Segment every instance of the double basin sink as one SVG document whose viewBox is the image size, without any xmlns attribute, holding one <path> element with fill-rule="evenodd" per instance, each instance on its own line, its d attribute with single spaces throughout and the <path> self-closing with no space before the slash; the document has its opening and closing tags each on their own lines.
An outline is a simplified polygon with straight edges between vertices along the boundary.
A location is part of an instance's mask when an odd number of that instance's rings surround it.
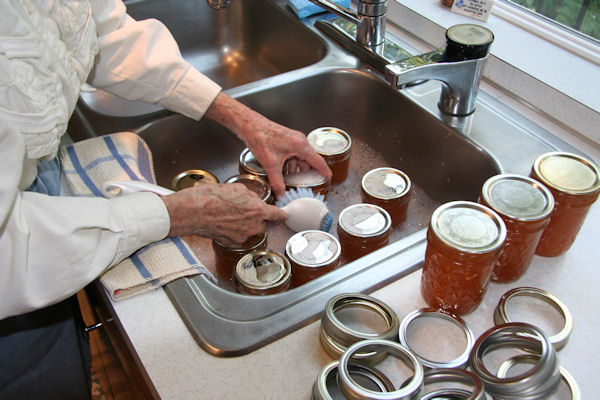
<svg viewBox="0 0 600 400">
<path fill-rule="evenodd" d="M 204 275 L 181 279 L 166 285 L 164 289 L 199 345 L 210 353 L 221 356 L 233 356 L 250 352 L 318 318 L 329 298 L 344 292 L 370 292 L 404 276 L 421 267 L 426 245 L 426 229 L 431 214 L 437 206 L 452 200 L 476 200 L 483 182 L 491 176 L 504 172 L 527 174 L 534 159 L 543 152 L 557 150 L 576 151 L 569 146 L 481 92 L 475 114 L 458 120 L 449 120 L 437 110 L 440 83 L 429 82 L 401 91 L 393 90 L 379 74 L 342 49 L 312 26 L 313 20 L 299 21 L 283 1 L 257 0 L 233 0 L 229 8 L 217 12 L 198 0 L 142 0 L 128 3 L 128 11 L 135 19 L 158 18 L 170 28 L 184 56 L 201 71 L 219 83 L 227 93 L 276 122 L 306 133 L 318 127 L 333 126 L 347 131 L 352 136 L 353 146 L 348 181 L 330 188 L 328 200 L 334 215 L 346 206 L 360 201 L 359 188 L 360 176 L 370 169 L 385 166 L 395 167 L 408 174 L 414 185 L 408 221 L 395 232 L 389 245 L 301 286 L 283 293 L 261 297 L 238 294 L 225 285 L 216 284 Z M 97 90 L 82 94 L 72 124 L 71 134 L 76 140 L 122 130 L 134 130 L 147 142 L 153 153 L 158 184 L 169 188 L 172 179 L 182 171 L 200 169 L 212 172 L 221 182 L 238 173 L 238 160 L 244 144 L 224 128 L 206 119 L 197 122 L 151 105 L 126 101 Z"/>
</svg>

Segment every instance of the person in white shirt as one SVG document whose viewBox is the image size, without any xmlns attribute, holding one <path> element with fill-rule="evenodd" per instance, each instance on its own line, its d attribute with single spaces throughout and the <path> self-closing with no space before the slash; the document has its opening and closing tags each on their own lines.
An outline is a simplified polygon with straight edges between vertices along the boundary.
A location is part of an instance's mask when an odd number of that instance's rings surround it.
<svg viewBox="0 0 600 400">
<path fill-rule="evenodd" d="M 150 102 L 197 120 L 204 117 L 220 123 L 244 141 L 266 170 L 274 193 L 280 196 L 284 190 L 282 171 L 285 163 L 291 170 L 314 168 L 330 179 L 331 173 L 322 157 L 313 151 L 303 134 L 273 122 L 224 94 L 220 87 L 183 60 L 176 43 L 164 25 L 155 20 L 135 21 L 126 14 L 126 8 L 120 0 L 1 0 L 0 27 L 0 199 L 0 398 L 80 398 L 87 389 L 86 357 L 68 358 L 68 348 L 87 353 L 81 337 L 65 334 L 77 326 L 73 316 L 78 312 L 71 305 L 72 296 L 104 271 L 141 247 L 165 237 L 194 234 L 236 242 L 265 230 L 266 221 L 283 221 L 288 215 L 276 207 L 264 204 L 253 194 L 234 185 L 201 186 L 161 198 L 151 193 L 139 193 L 117 200 L 59 196 L 56 154 L 84 82 L 127 99 Z M 59 365 L 70 366 L 84 372 L 59 373 Z"/>
</svg>

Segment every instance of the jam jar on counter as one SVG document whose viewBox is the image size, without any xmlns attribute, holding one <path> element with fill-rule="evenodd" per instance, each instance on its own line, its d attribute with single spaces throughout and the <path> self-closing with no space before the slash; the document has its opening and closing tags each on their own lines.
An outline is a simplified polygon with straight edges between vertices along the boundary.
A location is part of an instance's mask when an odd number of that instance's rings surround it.
<svg viewBox="0 0 600 400">
<path fill-rule="evenodd" d="M 240 259 L 237 264 L 235 269 L 234 280 L 236 287 L 240 293 L 252 295 L 268 295 L 282 292 L 288 289 L 291 284 L 291 267 L 289 262 L 286 257 L 274 251 L 268 250 L 259 250 L 247 254 Z"/>
<path fill-rule="evenodd" d="M 318 230 L 309 230 L 296 233 L 286 242 L 286 255 L 291 264 L 292 272 L 292 285 L 296 287 L 308 282 L 331 271 L 339 266 L 341 259 L 341 247 L 339 242 L 332 234 Z"/>
<path fill-rule="evenodd" d="M 343 182 L 346 178 L 348 174 L 352 144 L 351 136 L 346 132 L 340 129 L 332 127 L 322 127 L 312 131 L 307 135 L 307 139 L 313 149 L 323 157 L 332 171 L 332 178 L 331 183 L 335 184 Z"/>
<path fill-rule="evenodd" d="M 484 205 L 467 201 L 456 201 L 447 203 L 439 207 L 433 212 L 427 232 L 427 244 L 421 282 L 421 291 L 424 298 L 431 307 L 438 308 L 457 315 L 466 314 L 472 311 L 480 304 L 486 291 L 494 265 L 502 250 L 506 236 L 506 226 L 497 213 Z"/>
<path fill-rule="evenodd" d="M 252 236 L 243 243 L 232 243 L 224 244 L 216 240 L 212 240 L 212 246 L 215 254 L 216 268 L 216 275 L 219 280 L 229 280 L 233 278 L 235 268 L 239 260 L 245 255 L 254 251 L 267 249 L 267 233 L 260 234 Z"/>
<path fill-rule="evenodd" d="M 504 248 L 493 269 L 491 280 L 499 282 L 511 282 L 521 277 L 526 271 L 533 258 L 537 246 L 544 229 L 548 225 L 554 205 L 553 196 L 545 186 L 533 179 L 523 176 L 508 174 L 502 174 L 491 177 L 484 183 L 479 199 L 480 203 L 489 207 L 499 214 L 508 229 Z"/>
<path fill-rule="evenodd" d="M 377 205 L 383 208 L 389 213 L 392 220 L 392 227 L 396 227 L 406 220 L 411 191 L 411 182 L 408 176 L 403 172 L 397 169 L 386 167 L 374 169 L 368 172 L 363 176 L 361 184 L 361 193 L 363 202 Z"/>
<path fill-rule="evenodd" d="M 341 245 L 343 258 L 348 262 L 355 260 L 380 248 L 385 246 L 389 241 L 391 234 L 391 218 L 388 212 L 376 205 L 362 203 L 348 206 L 339 214 L 337 230 L 339 241 Z"/>
<path fill-rule="evenodd" d="M 255 175 L 267 180 L 267 173 L 249 149 L 245 148 L 241 153 L 239 159 L 239 170 L 240 174 L 248 174 Z"/>
<path fill-rule="evenodd" d="M 550 191 L 554 197 L 555 205 L 548 225 L 545 229 L 536 250 L 536 255 L 551 257 L 562 255 L 572 246 L 592 204 L 596 201 L 600 193 L 600 170 L 598 166 L 584 157 L 570 153 L 558 152 L 551 152 L 540 155 L 535 161 L 529 176 L 544 184 Z"/>
</svg>

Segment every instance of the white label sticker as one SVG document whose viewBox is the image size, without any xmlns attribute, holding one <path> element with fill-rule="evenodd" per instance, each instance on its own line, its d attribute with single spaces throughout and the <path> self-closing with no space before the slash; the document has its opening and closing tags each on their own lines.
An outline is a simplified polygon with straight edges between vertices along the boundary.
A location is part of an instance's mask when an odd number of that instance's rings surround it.
<svg viewBox="0 0 600 400">
<path fill-rule="evenodd" d="M 472 17 L 480 20 L 487 21 L 491 11 L 493 4 L 493 0 L 456 0 L 452 6 L 451 10 L 456 13 Z"/>
</svg>

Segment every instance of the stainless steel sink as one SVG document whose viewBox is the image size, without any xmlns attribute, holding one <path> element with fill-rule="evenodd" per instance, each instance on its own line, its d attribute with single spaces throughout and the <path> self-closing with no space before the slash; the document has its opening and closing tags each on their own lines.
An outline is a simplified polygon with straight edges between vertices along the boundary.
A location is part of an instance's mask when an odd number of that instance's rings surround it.
<svg viewBox="0 0 600 400">
<path fill-rule="evenodd" d="M 330 187 L 328 202 L 335 217 L 344 207 L 360 202 L 360 180 L 363 174 L 372 168 L 389 166 L 401 169 L 410 176 L 414 188 L 407 221 L 392 233 L 392 244 L 309 283 L 281 294 L 264 297 L 245 296 L 235 293 L 230 282 L 213 283 L 204 276 L 180 280 L 166 286 L 167 292 L 200 345 L 209 352 L 220 355 L 234 355 L 248 352 L 297 328 L 318 315 L 329 298 L 343 291 L 365 292 L 398 278 L 417 268 L 423 256 L 425 231 L 432 211 L 443 202 L 460 199 L 475 200 L 484 181 L 501 170 L 493 158 L 463 135 L 450 128 L 376 76 L 355 69 L 327 69 L 294 81 L 237 97 L 240 101 L 278 122 L 305 132 L 321 126 L 335 126 L 345 130 L 352 136 L 353 144 L 349 175 L 344 183 Z M 237 173 L 239 156 L 244 145 L 230 133 L 209 121 L 196 122 L 174 115 L 150 123 L 137 131 L 153 152 L 158 183 L 168 186 L 176 175 L 187 169 L 204 169 L 214 173 L 222 181 Z M 282 226 L 273 226 L 268 231 L 270 249 L 283 253 L 285 242 L 293 233 Z M 189 241 L 209 269 L 213 267 L 214 259 L 206 238 Z"/>
<path fill-rule="evenodd" d="M 136 20 L 156 18 L 168 27 L 179 46 L 183 57 L 199 70 L 226 89 L 232 88 L 311 65 L 322 59 L 326 53 L 325 44 L 319 36 L 305 27 L 286 10 L 267 0 L 255 0 L 233 1 L 229 7 L 218 11 L 210 8 L 204 0 L 139 0 L 127 2 L 127 12 Z M 80 107 L 88 107 L 87 111 L 114 117 L 130 117 L 146 115 L 161 111 L 160 107 L 140 102 L 125 101 L 101 90 L 82 93 Z"/>
</svg>

